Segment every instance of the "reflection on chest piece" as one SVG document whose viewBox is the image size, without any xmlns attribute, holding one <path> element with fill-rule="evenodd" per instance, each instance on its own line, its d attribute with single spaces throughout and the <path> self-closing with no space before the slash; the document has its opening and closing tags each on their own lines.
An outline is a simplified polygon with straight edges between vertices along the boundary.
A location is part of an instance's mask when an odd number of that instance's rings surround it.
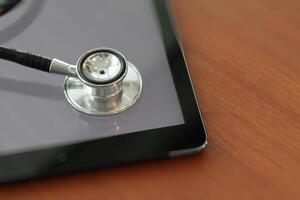
<svg viewBox="0 0 300 200">
<path fill-rule="evenodd" d="M 126 60 L 124 56 L 115 50 L 106 48 L 100 48 L 98 49 L 94 49 L 87 52 L 81 56 L 76 65 L 76 77 L 67 76 L 64 83 L 64 89 L 65 95 L 69 103 L 76 109 L 84 113 L 95 115 L 110 115 L 122 112 L 131 107 L 137 100 L 140 97 L 142 89 L 142 81 L 140 73 L 133 64 Z"/>
</svg>

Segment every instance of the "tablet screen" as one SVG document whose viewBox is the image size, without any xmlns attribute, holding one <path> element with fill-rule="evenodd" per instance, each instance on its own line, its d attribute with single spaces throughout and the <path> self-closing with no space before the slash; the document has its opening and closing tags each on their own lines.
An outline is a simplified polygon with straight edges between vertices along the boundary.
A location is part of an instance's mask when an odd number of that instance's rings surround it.
<svg viewBox="0 0 300 200">
<path fill-rule="evenodd" d="M 167 58 L 159 24 L 153 0 L 90 0 L 86 1 L 76 0 L 26 0 L 0 17 L 0 40 L 2 45 L 32 52 L 50 57 L 54 57 L 75 64 L 80 55 L 90 49 L 100 47 L 110 47 L 118 50 L 132 63 L 136 66 L 142 75 L 143 83 L 143 89 L 141 97 L 135 105 L 126 111 L 116 115 L 103 117 L 84 114 L 79 112 L 70 106 L 65 98 L 63 88 L 64 76 L 44 73 L 30 69 L 5 61 L 0 61 L 0 124 L 1 128 L 0 139 L 0 154 L 7 154 L 57 146 L 108 137 L 140 131 L 184 124 L 183 116 L 180 107 Z"/>
</svg>

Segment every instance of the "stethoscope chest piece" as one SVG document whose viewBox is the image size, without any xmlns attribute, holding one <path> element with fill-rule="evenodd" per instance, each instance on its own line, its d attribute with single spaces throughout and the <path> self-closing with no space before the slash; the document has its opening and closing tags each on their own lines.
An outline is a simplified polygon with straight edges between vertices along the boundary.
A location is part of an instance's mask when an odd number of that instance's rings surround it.
<svg viewBox="0 0 300 200">
<path fill-rule="evenodd" d="M 140 97 L 142 89 L 142 81 L 140 73 L 133 64 L 126 60 L 122 54 L 115 50 L 106 48 L 99 48 L 87 52 L 81 56 L 76 65 L 76 77 L 67 76 L 64 83 L 64 93 L 69 103 L 76 109 L 84 113 L 95 115 L 110 115 L 119 113 L 131 107 L 137 100 Z"/>
<path fill-rule="evenodd" d="M 64 91 L 67 101 L 76 109 L 86 114 L 99 115 L 110 115 L 119 113 L 131 107 L 137 101 L 141 94 L 142 88 L 142 81 L 140 73 L 134 65 L 125 59 L 123 55 L 114 49 L 106 48 L 101 48 L 93 49 L 83 54 L 79 59 L 76 65 L 72 65 L 55 58 L 51 59 L 40 55 L 0 46 L 0 59 L 10 61 L 35 69 L 46 72 L 64 75 L 67 76 L 64 83 Z"/>
</svg>

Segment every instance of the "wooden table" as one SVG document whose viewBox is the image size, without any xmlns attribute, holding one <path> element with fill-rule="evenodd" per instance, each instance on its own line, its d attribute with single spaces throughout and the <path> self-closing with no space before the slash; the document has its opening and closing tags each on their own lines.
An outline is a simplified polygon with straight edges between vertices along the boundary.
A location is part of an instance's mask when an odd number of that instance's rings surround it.
<svg viewBox="0 0 300 200">
<path fill-rule="evenodd" d="M 209 146 L 202 153 L 192 156 L 170 160 L 156 161 L 80 174 L 2 186 L 0 188 L 0 199 L 23 199 L 50 199 L 112 199 L 145 200 L 168 199 L 172 200 L 205 199 L 240 199 L 244 200 L 251 199 L 300 199 L 300 0 L 294 0 L 174 0 L 173 5 L 187 58 L 209 136 Z"/>
</svg>

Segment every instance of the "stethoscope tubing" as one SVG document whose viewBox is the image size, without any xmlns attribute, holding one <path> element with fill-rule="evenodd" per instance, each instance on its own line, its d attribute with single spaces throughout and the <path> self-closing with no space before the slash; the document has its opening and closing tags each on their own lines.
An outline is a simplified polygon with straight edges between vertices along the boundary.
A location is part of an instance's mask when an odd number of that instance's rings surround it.
<svg viewBox="0 0 300 200">
<path fill-rule="evenodd" d="M 4 60 L 11 61 L 27 67 L 46 72 L 49 72 L 51 64 L 53 59 L 48 58 L 46 57 L 31 53 L 18 50 L 2 46 L 0 46 L 0 58 Z"/>
</svg>

